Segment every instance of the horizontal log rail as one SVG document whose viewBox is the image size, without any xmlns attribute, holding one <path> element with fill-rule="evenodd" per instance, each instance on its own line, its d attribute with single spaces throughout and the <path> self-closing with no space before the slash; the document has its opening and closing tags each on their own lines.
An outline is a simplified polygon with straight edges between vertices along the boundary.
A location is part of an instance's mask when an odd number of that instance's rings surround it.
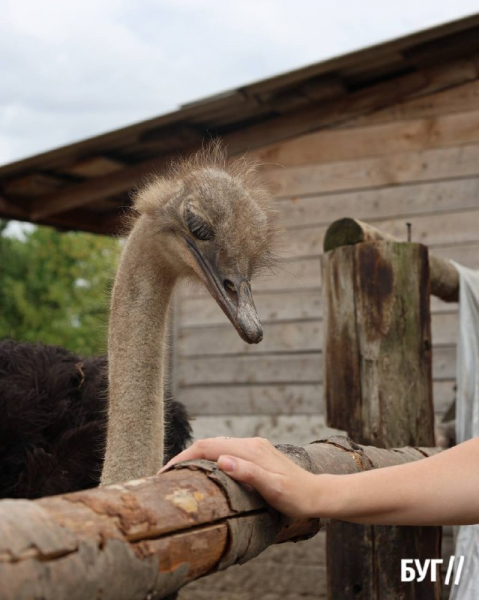
<svg viewBox="0 0 479 600">
<path fill-rule="evenodd" d="M 329 523 L 323 519 L 290 520 L 268 507 L 258 495 L 233 481 L 209 461 L 191 461 L 177 466 L 162 475 L 116 485 L 36 500 L 0 500 L 0 587 L 2 600 L 30 600 L 34 598 L 80 600 L 87 598 L 126 600 L 163 598 L 196 578 L 249 560 L 274 543 L 309 538 Z M 392 450 L 357 445 L 348 438 L 336 436 L 301 447 L 283 445 L 279 446 L 291 459 L 313 473 L 351 473 L 413 461 L 439 452 L 438 448 L 404 448 Z"/>
<path fill-rule="evenodd" d="M 325 252 L 341 246 L 365 242 L 384 241 L 403 241 L 379 230 L 367 223 L 350 218 L 343 218 L 332 223 L 325 234 L 324 247 Z M 447 260 L 429 254 L 430 284 L 430 290 L 432 294 L 447 302 L 457 302 L 459 298 L 459 274 L 453 265 Z"/>
</svg>

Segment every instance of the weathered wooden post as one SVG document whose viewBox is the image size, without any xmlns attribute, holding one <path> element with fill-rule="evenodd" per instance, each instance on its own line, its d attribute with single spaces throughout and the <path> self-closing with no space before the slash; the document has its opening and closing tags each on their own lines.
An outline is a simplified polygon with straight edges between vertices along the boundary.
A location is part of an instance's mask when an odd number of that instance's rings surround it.
<svg viewBox="0 0 479 600">
<path fill-rule="evenodd" d="M 325 237 L 324 276 L 325 316 L 325 393 L 328 425 L 344 430 L 359 443 L 389 448 L 399 445 L 434 446 L 434 420 L 432 396 L 430 318 L 429 305 L 429 261 L 427 248 L 419 244 L 382 239 L 380 233 L 364 224 L 348 219 L 331 225 Z M 421 582 L 401 582 L 401 559 L 417 558 L 422 561 L 440 557 L 441 528 L 435 527 L 391 527 L 363 526 L 340 522 L 328 529 L 328 593 L 330 599 L 381 600 L 413 599 L 438 600 L 440 596 L 440 581 L 432 582 L 430 576 Z"/>
</svg>

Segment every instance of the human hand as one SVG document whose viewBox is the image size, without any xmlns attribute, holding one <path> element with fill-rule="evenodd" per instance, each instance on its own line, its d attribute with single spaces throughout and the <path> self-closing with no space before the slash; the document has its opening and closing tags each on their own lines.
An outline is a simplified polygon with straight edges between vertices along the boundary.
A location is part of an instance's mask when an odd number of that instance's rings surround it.
<svg viewBox="0 0 479 600">
<path fill-rule="evenodd" d="M 285 515 L 296 518 L 307 518 L 315 516 L 314 511 L 315 498 L 318 492 L 317 488 L 318 476 L 312 474 L 297 465 L 268 441 L 262 438 L 236 438 L 218 437 L 198 441 L 168 462 L 158 473 L 161 473 L 176 463 L 194 459 L 204 459 L 217 461 L 218 467 L 235 480 L 250 485 L 257 490 L 267 503 Z"/>
</svg>

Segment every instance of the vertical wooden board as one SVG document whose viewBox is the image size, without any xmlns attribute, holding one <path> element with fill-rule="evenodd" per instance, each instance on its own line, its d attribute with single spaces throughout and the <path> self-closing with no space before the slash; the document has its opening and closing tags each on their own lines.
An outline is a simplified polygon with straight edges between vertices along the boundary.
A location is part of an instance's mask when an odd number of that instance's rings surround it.
<svg viewBox="0 0 479 600">
<path fill-rule="evenodd" d="M 441 582 L 439 572 L 436 582 L 432 582 L 429 573 L 424 581 L 401 582 L 401 559 L 418 559 L 421 565 L 425 565 L 425 559 L 441 558 L 441 528 L 435 527 L 398 527 L 376 526 L 372 528 L 374 536 L 375 558 L 378 590 L 390 590 L 389 594 L 385 593 L 380 596 L 380 600 L 397 600 L 401 598 L 409 600 L 438 600 L 441 595 Z"/>
<path fill-rule="evenodd" d="M 429 311 L 428 260 L 427 248 L 418 244 L 379 242 L 375 244 L 358 244 L 354 246 L 356 314 L 360 362 L 361 398 L 361 417 L 350 431 L 353 438 L 360 443 L 368 443 L 383 447 L 394 447 L 406 445 L 434 445 L 431 370 L 432 355 Z"/>
<path fill-rule="evenodd" d="M 327 425 L 349 432 L 360 417 L 360 386 L 359 358 L 356 331 L 354 297 L 353 258 L 355 250 L 353 246 L 344 246 L 326 253 L 323 258 L 324 328 L 324 389 L 327 414 Z"/>
<path fill-rule="evenodd" d="M 377 600 L 378 596 L 375 593 L 375 567 L 373 557 L 373 538 L 371 526 L 364 526 L 346 522 L 338 522 L 329 526 L 326 533 L 327 563 L 327 581 L 328 599 L 336 600 Z"/>
<path fill-rule="evenodd" d="M 441 556 L 440 537 L 437 527 L 394 527 L 361 525 L 344 522 L 338 522 L 327 529 L 327 574 L 328 598 L 335 600 L 339 597 L 344 600 L 438 600 L 441 592 L 440 574 L 435 583 L 428 581 L 401 581 L 401 558 L 418 559 L 424 565 L 424 558 L 432 558 Z"/>
</svg>

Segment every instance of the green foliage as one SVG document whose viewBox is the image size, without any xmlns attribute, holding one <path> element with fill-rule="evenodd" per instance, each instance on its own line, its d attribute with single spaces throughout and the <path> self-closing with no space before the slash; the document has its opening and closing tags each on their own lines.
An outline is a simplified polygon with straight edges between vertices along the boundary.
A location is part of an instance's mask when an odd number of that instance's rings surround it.
<svg viewBox="0 0 479 600">
<path fill-rule="evenodd" d="M 119 242 L 115 239 L 78 232 L 61 233 L 48 227 L 37 227 L 19 237 L 5 236 L 5 222 L 0 222 L 0 338 L 10 337 L 15 339 L 63 346 L 82 355 L 102 354 L 106 351 L 108 300 L 116 262 Z"/>
</svg>

